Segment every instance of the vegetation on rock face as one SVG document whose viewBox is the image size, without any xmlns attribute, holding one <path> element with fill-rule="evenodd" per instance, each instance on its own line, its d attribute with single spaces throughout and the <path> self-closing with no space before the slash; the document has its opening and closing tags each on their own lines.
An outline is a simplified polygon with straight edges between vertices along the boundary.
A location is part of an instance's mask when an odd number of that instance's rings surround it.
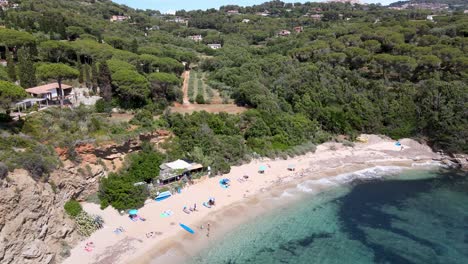
<svg viewBox="0 0 468 264">
<path fill-rule="evenodd" d="M 110 173 L 107 178 L 101 179 L 99 194 L 99 198 L 101 202 L 101 207 L 104 208 L 110 205 L 119 210 L 123 210 L 133 208 L 139 208 L 143 206 L 144 202 L 148 197 L 149 193 L 148 187 L 144 184 L 134 185 L 138 182 L 152 183 L 152 181 L 157 179 L 159 175 L 159 165 L 163 162 L 164 156 L 151 148 L 148 144 L 145 144 L 142 151 L 138 153 L 130 155 L 127 167 L 118 173 Z"/>
<path fill-rule="evenodd" d="M 67 201 L 64 206 L 66 213 L 72 217 L 75 217 L 79 215 L 83 210 L 81 204 L 75 200 L 72 199 L 72 200 Z"/>
<path fill-rule="evenodd" d="M 2 180 L 6 178 L 8 174 L 9 170 L 8 172 L 8 167 L 2 162 L 0 162 L 0 180 Z"/>
</svg>

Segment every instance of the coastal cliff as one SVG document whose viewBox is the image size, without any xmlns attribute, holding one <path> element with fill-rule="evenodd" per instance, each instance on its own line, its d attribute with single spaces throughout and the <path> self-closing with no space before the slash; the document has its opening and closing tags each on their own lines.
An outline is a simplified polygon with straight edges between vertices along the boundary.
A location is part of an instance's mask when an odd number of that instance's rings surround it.
<svg viewBox="0 0 468 264">
<path fill-rule="evenodd" d="M 100 178 L 121 167 L 125 156 L 129 153 L 139 150 L 142 140 L 148 140 L 156 144 L 169 135 L 167 131 L 157 131 L 153 133 L 139 135 L 138 139 L 131 139 L 122 144 L 110 144 L 99 146 L 87 143 L 75 146 L 79 162 L 73 162 L 69 160 L 64 149 L 55 149 L 63 164 L 51 173 L 46 180 L 36 181 L 29 175 L 27 171 L 18 169 L 8 174 L 6 178 L 0 181 L 0 238 L 0 263 L 23 264 L 33 264 L 60 263 L 63 259 L 69 256 L 71 247 L 84 237 L 78 232 L 72 219 L 65 214 L 64 207 L 65 202 L 72 198 L 83 201 L 98 190 Z"/>
<path fill-rule="evenodd" d="M 0 262 L 5 263 L 49 263 L 67 256 L 67 251 L 70 245 L 81 238 L 75 230 L 73 221 L 66 217 L 63 208 L 63 204 L 71 196 L 65 192 L 58 192 L 50 183 L 36 182 L 23 170 L 15 170 L 1 183 L 0 210 L 0 238 L 2 242 L 0 245 Z M 64 179 L 74 178 L 78 180 L 73 174 L 62 174 Z"/>
</svg>

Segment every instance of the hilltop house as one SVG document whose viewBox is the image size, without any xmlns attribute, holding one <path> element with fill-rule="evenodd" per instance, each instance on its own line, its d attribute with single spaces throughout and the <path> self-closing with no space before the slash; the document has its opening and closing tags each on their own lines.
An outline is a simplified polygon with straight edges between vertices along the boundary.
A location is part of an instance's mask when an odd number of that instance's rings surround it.
<svg viewBox="0 0 468 264">
<path fill-rule="evenodd" d="M 298 27 L 294 27 L 294 31 L 297 33 L 299 33 L 303 32 L 303 27 L 301 26 L 296 26 Z"/>
<path fill-rule="evenodd" d="M 111 22 L 120 21 L 124 21 L 128 19 L 130 19 L 130 17 L 129 16 L 113 15 L 110 19 Z"/>
<path fill-rule="evenodd" d="M 312 8 L 308 11 L 310 12 L 317 13 L 322 13 L 323 10 L 321 8 L 317 7 L 316 8 Z"/>
<path fill-rule="evenodd" d="M 244 19 L 243 18 L 242 23 L 249 23 L 250 21 L 250 19 Z"/>
<path fill-rule="evenodd" d="M 203 165 L 196 163 L 190 163 L 186 161 L 180 159 L 172 162 L 166 163 L 160 165 L 160 172 L 159 179 L 162 184 L 165 184 L 176 181 L 180 179 L 180 177 L 187 176 L 194 172 L 200 171 L 203 169 Z"/>
<path fill-rule="evenodd" d="M 187 27 L 188 25 L 188 21 L 189 23 L 188 19 L 180 17 L 176 17 L 173 19 L 166 20 L 169 22 L 172 22 L 186 25 Z"/>
<path fill-rule="evenodd" d="M 191 35 L 193 36 L 189 36 L 188 38 L 194 41 L 198 42 L 203 40 L 203 37 L 200 35 Z"/>
<path fill-rule="evenodd" d="M 282 30 L 277 34 L 280 36 L 288 36 L 292 33 L 288 30 Z"/>
<path fill-rule="evenodd" d="M 219 49 L 223 46 L 220 44 L 208 44 L 206 45 L 212 49 L 217 50 L 215 49 Z"/>
<path fill-rule="evenodd" d="M 257 12 L 256 15 L 266 17 L 270 15 L 269 11 L 265 10 L 264 12 Z"/>
<path fill-rule="evenodd" d="M 309 18 L 312 18 L 312 20 L 317 21 L 321 21 L 321 20 L 323 16 L 322 14 L 314 14 L 309 16 L 311 17 Z"/>
<path fill-rule="evenodd" d="M 229 10 L 228 9 L 227 14 L 231 15 L 235 15 L 239 14 L 239 11 L 237 10 Z"/>
</svg>

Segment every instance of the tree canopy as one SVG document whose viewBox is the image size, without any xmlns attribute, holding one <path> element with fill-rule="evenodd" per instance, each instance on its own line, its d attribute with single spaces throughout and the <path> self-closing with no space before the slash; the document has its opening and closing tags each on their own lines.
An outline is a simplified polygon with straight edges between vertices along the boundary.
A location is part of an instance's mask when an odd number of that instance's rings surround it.
<svg viewBox="0 0 468 264">
<path fill-rule="evenodd" d="M 0 104 L 3 110 L 9 110 L 12 103 L 26 97 L 27 95 L 26 91 L 23 88 L 16 85 L 7 81 L 0 81 Z"/>
</svg>

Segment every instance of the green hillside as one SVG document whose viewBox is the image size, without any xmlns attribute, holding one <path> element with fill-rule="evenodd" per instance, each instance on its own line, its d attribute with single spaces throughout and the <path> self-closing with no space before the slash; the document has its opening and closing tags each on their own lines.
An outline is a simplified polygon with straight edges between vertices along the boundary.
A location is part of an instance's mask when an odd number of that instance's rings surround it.
<svg viewBox="0 0 468 264">
<path fill-rule="evenodd" d="M 314 150 L 316 144 L 344 135 L 350 142 L 361 133 L 384 134 L 394 138 L 411 137 L 427 141 L 435 149 L 455 153 L 467 153 L 468 115 L 468 16 L 458 12 L 442 12 L 429 21 L 426 10 L 393 10 L 377 5 L 356 5 L 333 3 L 286 4 L 280 1 L 274 1 L 251 7 L 225 6 L 217 10 L 178 11 L 179 24 L 174 16 L 161 16 L 158 12 L 136 10 L 106 1 L 43 0 L 39 1 L 19 1 L 19 8 L 9 8 L 1 13 L 0 44 L 1 57 L 7 61 L 7 67 L 0 67 L 1 130 L 6 141 L 0 144 L 0 158 L 10 170 L 18 167 L 25 168 L 38 177 L 46 175 L 60 164 L 52 147 L 65 147 L 70 158 L 78 158 L 74 149 L 81 142 L 124 141 L 141 133 L 162 129 L 171 131 L 174 136 L 162 147 L 164 154 L 158 154 L 150 148 L 135 158 L 130 170 L 109 177 L 101 191 L 104 205 L 111 204 L 121 209 L 140 204 L 145 197 L 129 200 L 129 193 L 139 192 L 132 183 L 158 179 L 151 169 L 156 162 L 186 158 L 211 167 L 214 174 L 228 172 L 231 165 L 243 163 L 257 156 L 286 157 Z M 16 122 L 10 119 L 11 104 L 26 96 L 23 89 L 50 81 L 60 81 L 78 86 L 86 86 L 103 98 L 93 107 L 79 107 L 71 109 L 52 108 L 26 117 Z M 197 112 L 185 115 L 172 113 L 168 108 L 176 102 L 182 102 L 181 73 L 192 67 L 196 68 L 208 86 L 217 90 L 248 110 L 238 115 Z M 116 122 L 108 116 L 113 108 L 132 116 L 131 121 Z M 194 35 L 202 35 L 202 40 L 198 42 L 188 39 Z M 213 51 L 207 44 L 221 44 L 221 48 Z M 121 21 L 110 21 L 116 15 L 123 16 Z"/>
</svg>

